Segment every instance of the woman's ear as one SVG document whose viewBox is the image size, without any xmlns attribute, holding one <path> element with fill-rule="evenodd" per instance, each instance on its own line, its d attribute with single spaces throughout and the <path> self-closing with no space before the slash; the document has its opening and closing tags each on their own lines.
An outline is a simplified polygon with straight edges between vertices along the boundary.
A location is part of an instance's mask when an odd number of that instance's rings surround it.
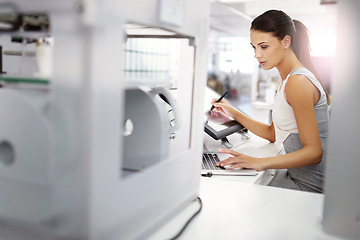
<svg viewBox="0 0 360 240">
<path fill-rule="evenodd" d="M 291 37 L 288 35 L 287 35 L 283 38 L 282 42 L 284 46 L 284 49 L 286 49 L 290 47 L 291 45 Z"/>
</svg>

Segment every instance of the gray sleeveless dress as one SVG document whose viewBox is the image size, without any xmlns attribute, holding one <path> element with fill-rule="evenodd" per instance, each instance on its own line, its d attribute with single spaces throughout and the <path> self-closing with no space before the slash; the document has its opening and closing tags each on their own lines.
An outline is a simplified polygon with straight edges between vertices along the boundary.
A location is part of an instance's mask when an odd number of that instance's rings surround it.
<svg viewBox="0 0 360 240">
<path fill-rule="evenodd" d="M 328 129 L 329 113 L 326 95 L 320 84 L 312 73 L 305 68 L 298 68 L 289 74 L 280 87 L 275 100 L 273 112 L 273 119 L 276 135 L 276 141 L 278 145 L 282 144 L 285 151 L 287 153 L 293 152 L 301 149 L 302 147 L 293 111 L 291 107 L 286 101 L 284 94 L 285 85 L 289 76 L 297 74 L 303 75 L 306 77 L 317 87 L 321 94 L 318 102 L 314 107 L 316 117 L 323 151 L 322 160 L 319 164 L 315 164 L 293 169 L 285 169 L 277 170 L 274 176 L 268 184 L 269 186 L 273 186 L 298 190 L 321 193 L 323 191 L 324 169 L 326 164 Z"/>
</svg>

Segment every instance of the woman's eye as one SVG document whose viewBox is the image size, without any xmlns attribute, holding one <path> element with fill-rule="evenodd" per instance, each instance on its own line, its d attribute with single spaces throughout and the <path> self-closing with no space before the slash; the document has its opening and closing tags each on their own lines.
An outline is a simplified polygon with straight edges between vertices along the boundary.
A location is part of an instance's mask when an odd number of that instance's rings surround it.
<svg viewBox="0 0 360 240">
<path fill-rule="evenodd" d="M 267 49 L 269 47 L 267 46 L 261 46 L 261 49 Z"/>
</svg>

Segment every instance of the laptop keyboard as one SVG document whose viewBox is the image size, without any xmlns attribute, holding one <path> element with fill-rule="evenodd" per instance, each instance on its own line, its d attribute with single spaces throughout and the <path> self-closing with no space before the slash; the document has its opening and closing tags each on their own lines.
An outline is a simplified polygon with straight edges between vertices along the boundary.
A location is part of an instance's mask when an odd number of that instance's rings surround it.
<svg viewBox="0 0 360 240">
<path fill-rule="evenodd" d="M 211 170 L 223 170 L 226 168 L 216 166 L 216 163 L 220 161 L 217 155 L 218 154 L 212 153 L 203 153 L 202 168 L 202 169 Z"/>
</svg>

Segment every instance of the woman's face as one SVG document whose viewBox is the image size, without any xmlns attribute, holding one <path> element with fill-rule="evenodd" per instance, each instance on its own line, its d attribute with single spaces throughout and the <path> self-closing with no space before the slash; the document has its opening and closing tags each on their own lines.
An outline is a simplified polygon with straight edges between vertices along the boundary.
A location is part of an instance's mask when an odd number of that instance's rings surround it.
<svg viewBox="0 0 360 240">
<path fill-rule="evenodd" d="M 259 62 L 259 63 L 263 68 L 264 70 L 268 70 L 273 68 L 280 64 L 282 60 L 285 53 L 284 48 L 284 44 L 279 39 L 275 37 L 270 33 L 263 32 L 256 30 L 250 30 L 250 36 L 251 44 L 254 49 L 255 57 Z"/>
</svg>

